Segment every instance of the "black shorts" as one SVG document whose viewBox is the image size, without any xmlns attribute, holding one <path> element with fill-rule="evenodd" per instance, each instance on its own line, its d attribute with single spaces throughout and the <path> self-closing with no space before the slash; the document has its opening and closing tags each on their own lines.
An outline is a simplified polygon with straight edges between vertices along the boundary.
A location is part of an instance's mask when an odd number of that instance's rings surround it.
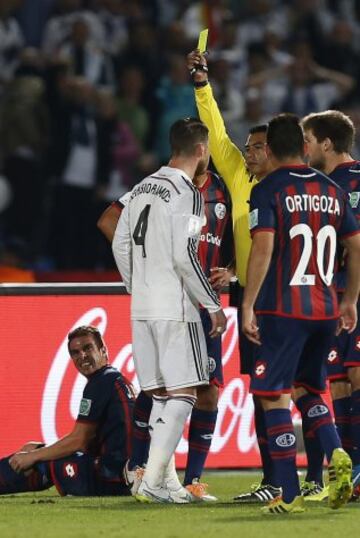
<svg viewBox="0 0 360 538">
<path fill-rule="evenodd" d="M 239 344 L 240 366 L 240 373 L 250 375 L 252 374 L 254 362 L 254 348 L 257 346 L 245 337 L 241 330 L 242 324 L 242 304 L 244 289 L 237 282 L 232 284 L 230 290 L 230 306 L 237 306 L 238 328 L 238 340 Z"/>
</svg>

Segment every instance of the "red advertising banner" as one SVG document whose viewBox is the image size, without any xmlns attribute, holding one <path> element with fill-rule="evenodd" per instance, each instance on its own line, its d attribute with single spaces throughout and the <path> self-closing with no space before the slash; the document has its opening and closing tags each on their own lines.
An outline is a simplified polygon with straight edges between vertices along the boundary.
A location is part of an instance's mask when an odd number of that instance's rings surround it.
<svg viewBox="0 0 360 538">
<path fill-rule="evenodd" d="M 111 364 L 120 370 L 139 388 L 133 364 L 129 313 L 130 301 L 127 295 L 54 295 L 31 296 L 0 296 L 0 337 L 2 353 L 2 361 L 0 379 L 0 456 L 16 451 L 28 440 L 42 440 L 46 443 L 52 443 L 71 429 L 78 412 L 79 404 L 86 379 L 75 370 L 67 351 L 67 333 L 78 325 L 92 324 L 98 327 L 106 340 Z M 207 467 L 220 468 L 254 467 L 260 465 L 254 426 L 252 397 L 248 392 L 248 378 L 239 375 L 238 337 L 236 310 L 227 306 L 227 296 L 223 299 L 229 327 L 223 337 L 223 361 L 225 377 L 225 386 L 220 395 L 218 421 L 207 463 Z M 187 444 L 185 433 L 177 449 L 177 462 L 179 467 L 185 467 Z M 294 412 L 295 423 L 299 424 L 299 416 Z"/>
</svg>

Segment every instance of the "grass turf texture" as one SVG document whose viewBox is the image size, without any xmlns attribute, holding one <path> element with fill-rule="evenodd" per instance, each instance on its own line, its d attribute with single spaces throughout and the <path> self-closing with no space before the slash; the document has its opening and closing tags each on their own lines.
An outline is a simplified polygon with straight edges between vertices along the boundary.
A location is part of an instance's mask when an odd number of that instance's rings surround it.
<svg viewBox="0 0 360 538">
<path fill-rule="evenodd" d="M 114 538 L 182 538 L 188 536 L 204 536 L 208 538 L 234 538 L 234 536 L 243 536 L 247 538 L 270 538 L 315 537 L 338 538 L 345 535 L 358 535 L 360 503 L 353 503 L 335 511 L 328 508 L 326 503 L 311 503 L 306 513 L 280 516 L 262 515 L 259 511 L 259 506 L 239 505 L 232 502 L 232 497 L 250 486 L 258 477 L 254 475 L 240 473 L 236 474 L 212 473 L 204 476 L 204 480 L 209 484 L 209 491 L 220 498 L 218 503 L 184 505 L 182 506 L 146 505 L 138 503 L 133 498 L 82 498 L 70 497 L 60 498 L 53 488 L 45 492 L 34 494 L 20 494 L 12 496 L 0 496 L 0 538 L 91 538 L 95 537 Z"/>
</svg>

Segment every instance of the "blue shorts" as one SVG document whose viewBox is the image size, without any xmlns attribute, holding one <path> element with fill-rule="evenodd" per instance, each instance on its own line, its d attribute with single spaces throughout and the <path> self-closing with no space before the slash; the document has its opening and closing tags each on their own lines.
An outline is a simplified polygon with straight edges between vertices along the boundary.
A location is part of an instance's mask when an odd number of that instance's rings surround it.
<svg viewBox="0 0 360 538">
<path fill-rule="evenodd" d="M 339 336 L 335 336 L 327 356 L 327 376 L 330 381 L 341 380 L 348 380 L 347 369 L 351 367 L 360 367 L 360 302 L 357 306 L 358 316 L 358 323 L 356 329 L 350 334 L 345 331 L 342 331 Z"/>
<path fill-rule="evenodd" d="M 250 392 L 262 396 L 275 396 L 284 393 L 290 393 L 292 386 L 302 386 L 310 392 L 317 394 L 325 392 L 326 382 L 326 360 L 329 347 L 336 329 L 337 320 L 305 320 L 269 315 L 258 315 L 257 318 L 262 345 L 254 347 L 255 361 L 251 377 Z"/>
<path fill-rule="evenodd" d="M 96 459 L 89 455 L 78 452 L 65 458 L 48 462 L 51 479 L 60 495 L 87 496 L 122 496 L 131 494 L 122 476 L 122 468 L 119 472 L 119 476 L 112 479 L 105 479 L 102 475 L 101 470 Z"/>
<path fill-rule="evenodd" d="M 210 383 L 219 387 L 224 387 L 222 359 L 222 340 L 221 336 L 212 338 L 209 335 L 212 325 L 210 316 L 207 310 L 203 309 L 200 309 L 200 314 L 202 325 L 205 335 L 209 364 L 209 377 Z"/>
</svg>

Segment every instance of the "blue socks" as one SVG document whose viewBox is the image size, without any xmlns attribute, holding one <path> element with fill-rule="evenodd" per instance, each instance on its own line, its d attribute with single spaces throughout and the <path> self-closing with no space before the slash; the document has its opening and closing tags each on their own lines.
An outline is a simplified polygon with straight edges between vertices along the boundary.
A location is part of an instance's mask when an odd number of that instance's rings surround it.
<svg viewBox="0 0 360 538">
<path fill-rule="evenodd" d="M 352 454 L 351 454 L 354 466 L 360 465 L 360 390 L 357 390 L 351 393 L 351 427 L 352 449 Z"/>
<path fill-rule="evenodd" d="M 194 408 L 193 409 L 191 416 L 188 440 L 189 440 L 189 446 L 187 462 L 184 480 L 184 486 L 191 484 L 194 478 L 200 478 L 201 476 L 210 447 L 214 430 L 215 428 L 218 411 L 207 411 Z"/>
<path fill-rule="evenodd" d="M 133 413 L 133 421 L 132 450 L 128 469 L 133 470 L 136 466 L 143 467 L 147 461 L 148 457 L 150 442 L 149 423 L 149 419 L 152 407 L 152 398 L 146 395 L 145 392 L 141 391 L 136 400 Z"/>
<path fill-rule="evenodd" d="M 265 412 L 265 418 L 267 429 L 267 436 L 270 455 L 272 459 L 274 477 L 278 486 L 282 488 L 282 495 L 284 502 L 288 503 L 292 502 L 294 498 L 300 494 L 300 489 L 296 466 L 296 439 L 289 409 L 272 409 Z"/>
<path fill-rule="evenodd" d="M 255 420 L 255 427 L 260 454 L 262 465 L 263 475 L 262 484 L 267 485 L 271 485 L 277 487 L 276 481 L 273 475 L 272 462 L 269 451 L 265 419 L 265 412 L 260 403 L 255 395 L 253 395 Z"/>
<path fill-rule="evenodd" d="M 351 397 L 343 397 L 345 398 L 333 399 L 333 409 L 334 411 L 336 428 L 341 441 L 342 446 L 348 453 L 351 457 L 352 448 L 353 444 L 352 442 L 351 421 L 350 411 L 351 407 Z"/>
<path fill-rule="evenodd" d="M 334 449 L 341 447 L 341 442 L 333 422 L 329 409 L 321 397 L 313 394 L 308 394 L 299 398 L 295 404 L 301 413 L 303 422 L 305 421 L 308 434 L 314 434 L 319 440 L 328 460 L 326 461 L 330 462 Z"/>
</svg>

